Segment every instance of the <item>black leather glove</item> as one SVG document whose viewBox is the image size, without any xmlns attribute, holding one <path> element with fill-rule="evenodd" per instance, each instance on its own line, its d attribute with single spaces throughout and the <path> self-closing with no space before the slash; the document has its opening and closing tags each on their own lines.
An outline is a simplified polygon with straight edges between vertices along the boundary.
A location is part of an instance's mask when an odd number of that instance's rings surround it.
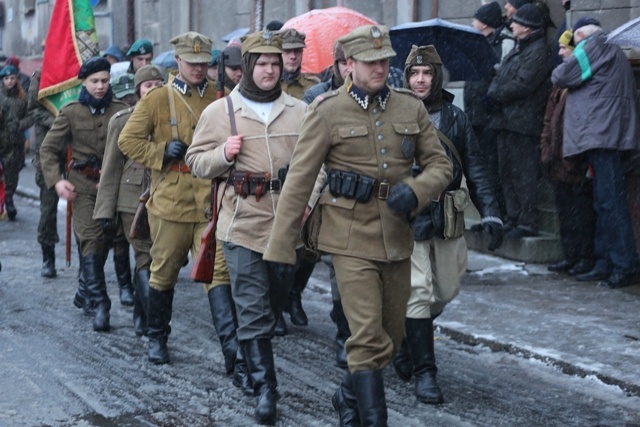
<svg viewBox="0 0 640 427">
<path fill-rule="evenodd" d="M 168 143 L 165 149 L 163 160 L 163 165 L 165 165 L 172 161 L 177 160 L 181 160 L 184 156 L 189 146 L 178 140 L 173 140 Z"/>
<path fill-rule="evenodd" d="M 296 265 L 277 262 L 268 262 L 269 267 L 271 270 L 276 280 L 280 283 L 290 281 L 292 281 L 296 269 Z"/>
<path fill-rule="evenodd" d="M 504 229 L 502 224 L 496 221 L 488 221 L 483 222 L 482 226 L 484 231 L 491 235 L 491 239 L 487 249 L 490 251 L 493 251 L 499 248 L 503 242 L 504 238 Z"/>
<path fill-rule="evenodd" d="M 497 106 L 495 101 L 492 96 L 491 96 L 487 94 L 481 98 L 481 103 L 484 108 L 486 112 L 490 113 L 494 112 Z"/>
<path fill-rule="evenodd" d="M 113 234 L 115 231 L 115 223 L 113 219 L 105 218 L 100 218 L 96 220 L 100 225 L 102 229 L 105 234 Z"/>
<path fill-rule="evenodd" d="M 408 214 L 416 208 L 418 204 L 418 200 L 414 192 L 407 184 L 402 183 L 394 186 L 387 200 L 387 206 L 394 212 L 402 214 Z"/>
</svg>

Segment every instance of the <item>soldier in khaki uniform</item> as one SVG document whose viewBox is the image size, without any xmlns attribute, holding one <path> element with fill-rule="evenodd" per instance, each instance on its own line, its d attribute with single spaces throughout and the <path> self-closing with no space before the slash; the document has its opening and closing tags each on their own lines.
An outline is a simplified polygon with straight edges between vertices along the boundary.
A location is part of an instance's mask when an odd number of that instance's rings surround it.
<svg viewBox="0 0 640 427">
<path fill-rule="evenodd" d="M 395 56 L 386 26 L 362 26 L 340 39 L 351 71 L 342 88 L 316 99 L 307 112 L 278 207 L 267 250 L 263 258 L 268 261 L 295 264 L 299 229 L 318 171 L 325 164 L 328 184 L 320 196 L 317 214 L 322 216 L 316 245 L 321 251 L 331 254 L 344 309 L 352 334 L 346 342 L 349 371 L 333 398 L 333 405 L 339 413 L 342 426 L 359 419 L 362 426 L 384 426 L 387 420 L 382 370 L 391 360 L 403 340 L 406 305 L 409 297 L 413 233 L 410 220 L 444 189 L 451 179 L 451 164 L 442 147 L 423 103 L 406 90 L 388 88 L 389 58 Z M 422 172 L 413 178 L 412 173 L 414 162 Z"/>
<path fill-rule="evenodd" d="M 301 72 L 301 67 L 303 56 L 303 50 L 306 46 L 305 41 L 305 34 L 292 29 L 281 30 L 279 34 L 282 38 L 282 52 L 284 70 L 282 77 L 282 91 L 297 99 L 302 99 L 305 91 L 321 81 L 318 78 Z"/>
<path fill-rule="evenodd" d="M 57 275 L 55 264 L 55 246 L 59 241 L 57 229 L 57 207 L 59 199 L 55 189 L 46 187 L 42 170 L 39 151 L 46 134 L 53 124 L 55 116 L 38 101 L 38 95 L 41 73 L 40 67 L 32 76 L 28 94 L 28 110 L 34 122 L 35 138 L 34 156 L 33 163 L 36 169 L 35 180 L 39 188 L 40 210 L 40 216 L 38 226 L 38 241 L 41 245 L 43 256 L 42 277 L 53 278 Z"/>
<path fill-rule="evenodd" d="M 120 135 L 118 145 L 126 156 L 151 170 L 150 198 L 147 204 L 152 243 L 147 317 L 149 345 L 149 361 L 156 364 L 170 363 L 167 344 L 170 327 L 174 290 L 179 272 L 191 250 L 194 260 L 199 249 L 201 237 L 207 225 L 210 212 L 211 181 L 194 177 L 182 158 L 192 141 L 193 133 L 202 112 L 216 97 L 216 88 L 209 84 L 206 72 L 211 58 L 211 39 L 199 33 L 189 32 L 172 38 L 179 72 L 166 85 L 151 92 L 139 102 Z M 235 333 L 236 324 L 228 272 L 221 249 L 217 254 L 213 282 L 204 287 L 208 295 L 215 327 L 222 345 L 227 373 L 234 370 L 238 348 Z M 171 117 L 170 106 L 172 98 L 176 113 L 175 122 Z M 173 135 L 172 124 L 177 134 L 177 138 Z"/>
<path fill-rule="evenodd" d="M 109 224 L 114 229 L 117 223 L 123 231 L 126 239 L 133 248 L 136 265 L 134 283 L 135 287 L 133 320 L 135 333 L 139 336 L 146 335 L 147 330 L 145 310 L 149 284 L 151 258 L 150 254 L 151 244 L 150 236 L 141 236 L 137 238 L 130 238 L 129 234 L 139 202 L 140 196 L 148 187 L 149 183 L 148 174 L 145 168 L 140 164 L 124 156 L 117 146 L 118 138 L 121 132 L 134 109 L 134 105 L 127 109 L 119 112 L 110 120 L 109 125 L 103 165 L 94 213 L 94 219 Z M 142 98 L 152 89 L 163 84 L 162 70 L 152 65 L 146 65 L 137 70 L 133 84 L 135 99 Z M 129 92 L 126 87 L 115 87 L 114 92 L 124 93 Z"/>
<path fill-rule="evenodd" d="M 49 188 L 55 187 L 58 196 L 73 204 L 73 227 L 78 243 L 81 258 L 80 263 L 82 281 L 78 293 L 78 301 L 82 302 L 85 314 L 93 316 L 93 328 L 97 331 L 106 331 L 110 330 L 109 317 L 111 302 L 108 296 L 104 272 L 104 267 L 108 245 L 101 225 L 93 219 L 93 210 L 95 205 L 101 165 L 105 148 L 108 124 L 111 117 L 121 110 L 127 108 L 125 104 L 113 99 L 112 91 L 109 82 L 110 63 L 104 58 L 92 58 L 81 65 L 78 76 L 82 81 L 82 88 L 78 101 L 71 102 L 63 107 L 43 141 L 40 151 L 40 156 L 45 182 Z M 71 147 L 72 157 L 66 177 L 61 166 L 65 163 L 67 146 Z"/>
</svg>

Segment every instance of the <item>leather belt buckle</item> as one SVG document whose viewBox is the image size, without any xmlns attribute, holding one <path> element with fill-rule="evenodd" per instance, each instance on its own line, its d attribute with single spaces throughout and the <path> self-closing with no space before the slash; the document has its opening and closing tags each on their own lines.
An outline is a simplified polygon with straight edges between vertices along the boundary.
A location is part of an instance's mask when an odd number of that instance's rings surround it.
<svg viewBox="0 0 640 427">
<path fill-rule="evenodd" d="M 275 180 L 273 180 L 269 181 L 269 191 L 272 192 L 280 192 L 282 187 L 282 183 L 281 180 L 277 179 Z"/>
<path fill-rule="evenodd" d="M 378 195 L 377 195 L 380 200 L 387 200 L 390 193 L 390 189 L 391 185 L 390 184 L 385 182 L 380 182 L 382 183 L 379 183 L 378 191 Z"/>
</svg>

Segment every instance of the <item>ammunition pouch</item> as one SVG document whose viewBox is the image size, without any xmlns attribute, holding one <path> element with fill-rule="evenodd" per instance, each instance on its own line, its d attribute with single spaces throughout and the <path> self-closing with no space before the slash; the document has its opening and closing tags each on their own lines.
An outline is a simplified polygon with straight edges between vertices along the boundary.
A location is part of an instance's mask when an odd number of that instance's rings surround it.
<svg viewBox="0 0 640 427">
<path fill-rule="evenodd" d="M 67 170 L 73 170 L 77 171 L 81 174 L 90 179 L 94 181 L 99 181 L 100 177 L 101 165 L 101 161 L 94 155 L 90 155 L 87 159 L 81 162 L 76 161 L 75 159 L 71 159 L 68 166 L 67 165 Z"/>
<path fill-rule="evenodd" d="M 387 199 L 390 193 L 392 187 L 389 183 L 379 182 L 375 178 L 349 171 L 344 171 L 332 169 L 327 172 L 327 177 L 330 193 L 336 197 L 344 197 L 350 199 L 355 199 L 360 202 L 367 202 L 373 197 L 383 200 Z"/>
<path fill-rule="evenodd" d="M 227 182 L 233 187 L 235 191 L 240 197 L 245 198 L 249 195 L 252 195 L 256 197 L 256 201 L 260 201 L 262 195 L 268 192 L 279 192 L 282 187 L 282 181 L 279 179 L 275 180 L 271 180 L 271 174 L 268 172 L 252 172 L 234 170 L 230 174 Z"/>
</svg>

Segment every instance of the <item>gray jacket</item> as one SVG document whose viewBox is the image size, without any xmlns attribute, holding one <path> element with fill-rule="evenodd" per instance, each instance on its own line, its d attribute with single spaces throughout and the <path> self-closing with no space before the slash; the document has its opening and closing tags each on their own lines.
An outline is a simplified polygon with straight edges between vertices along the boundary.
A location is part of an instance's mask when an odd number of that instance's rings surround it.
<svg viewBox="0 0 640 427">
<path fill-rule="evenodd" d="M 566 99 L 563 150 L 563 156 L 567 157 L 593 149 L 635 150 L 639 148 L 638 133 L 638 119 L 636 111 L 636 86 L 631 66 L 619 46 L 606 43 L 607 34 L 603 31 L 599 31 L 578 44 L 572 56 L 568 58 L 552 72 L 552 82 L 559 87 L 570 89 Z"/>
</svg>

